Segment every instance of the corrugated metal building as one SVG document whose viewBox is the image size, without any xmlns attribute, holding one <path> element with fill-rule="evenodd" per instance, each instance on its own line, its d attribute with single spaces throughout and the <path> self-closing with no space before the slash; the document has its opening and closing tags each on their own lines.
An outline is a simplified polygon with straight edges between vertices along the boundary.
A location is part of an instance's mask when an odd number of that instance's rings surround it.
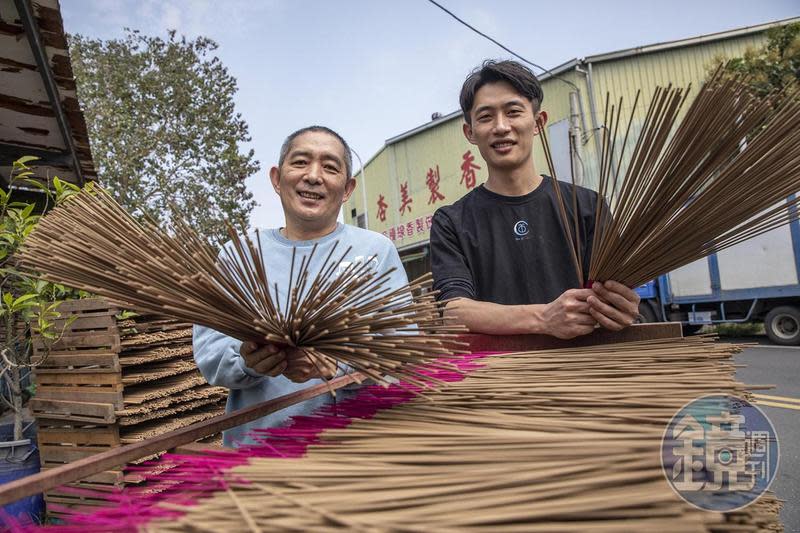
<svg viewBox="0 0 800 533">
<path fill-rule="evenodd" d="M 542 108 L 548 115 L 547 133 L 559 179 L 570 179 L 569 124 L 580 141 L 578 151 L 583 162 L 581 176 L 576 171 L 576 178 L 585 186 L 596 187 L 597 173 L 595 169 L 607 94 L 614 100 L 623 99 L 623 115 L 630 112 L 637 90 L 642 90 L 638 112 L 644 116 L 645 106 L 657 85 L 698 86 L 721 59 L 741 56 L 749 48 L 759 48 L 766 43 L 766 30 L 778 26 L 798 22 L 800 17 L 682 40 L 650 45 L 571 60 L 540 76 L 545 96 Z M 357 174 L 358 188 L 345 206 L 344 218 L 345 222 L 383 233 L 394 241 L 412 277 L 430 270 L 428 242 L 432 215 L 438 207 L 452 203 L 487 178 L 486 166 L 479 153 L 463 136 L 461 111 L 455 111 L 386 141 L 384 147 L 365 164 L 362 173 Z M 547 167 L 538 141 L 534 144 L 537 171 L 547 173 Z"/>
</svg>

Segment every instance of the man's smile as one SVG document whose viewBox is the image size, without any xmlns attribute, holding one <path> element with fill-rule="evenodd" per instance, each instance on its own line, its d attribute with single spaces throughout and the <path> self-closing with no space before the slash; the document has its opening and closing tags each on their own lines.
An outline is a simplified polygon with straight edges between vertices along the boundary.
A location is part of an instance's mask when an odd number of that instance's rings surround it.
<svg viewBox="0 0 800 533">
<path fill-rule="evenodd" d="M 517 143 L 511 140 L 502 140 L 496 141 L 489 145 L 496 151 L 504 154 L 509 152 L 515 144 Z"/>
<path fill-rule="evenodd" d="M 298 195 L 304 198 L 312 200 L 320 200 L 324 199 L 324 195 L 322 195 L 318 193 L 307 191 L 298 191 Z"/>
</svg>

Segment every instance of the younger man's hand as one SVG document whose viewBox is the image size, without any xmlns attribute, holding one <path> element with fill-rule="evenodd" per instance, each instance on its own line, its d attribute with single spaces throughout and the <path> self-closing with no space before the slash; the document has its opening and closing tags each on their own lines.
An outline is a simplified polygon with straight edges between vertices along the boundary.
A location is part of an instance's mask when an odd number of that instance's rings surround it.
<svg viewBox="0 0 800 533">
<path fill-rule="evenodd" d="M 591 316 L 604 328 L 614 331 L 622 330 L 635 322 L 639 314 L 638 308 L 640 300 L 639 296 L 635 291 L 620 283 L 612 281 L 594 282 L 592 286 L 593 294 L 587 299 Z"/>
<path fill-rule="evenodd" d="M 240 354 L 244 360 L 245 366 L 257 373 L 265 376 L 276 377 L 282 374 L 286 369 L 288 364 L 285 350 L 274 344 L 259 344 L 250 341 L 243 342 L 240 348 Z"/>
<path fill-rule="evenodd" d="M 589 306 L 587 300 L 593 292 L 589 289 L 570 289 L 561 294 L 557 299 L 544 306 L 541 317 L 545 333 L 563 339 L 569 339 L 591 333 L 598 322 L 589 313 Z"/>
</svg>

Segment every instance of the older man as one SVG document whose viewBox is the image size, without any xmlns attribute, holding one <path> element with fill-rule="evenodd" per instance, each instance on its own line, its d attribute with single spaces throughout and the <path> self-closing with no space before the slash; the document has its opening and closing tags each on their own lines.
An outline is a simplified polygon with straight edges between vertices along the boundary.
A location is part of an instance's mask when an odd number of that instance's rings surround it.
<svg viewBox="0 0 800 533">
<path fill-rule="evenodd" d="M 300 257 L 309 255 L 314 245 L 318 247 L 309 266 L 309 275 L 316 276 L 333 245 L 337 245 L 337 256 L 350 246 L 350 252 L 342 263 L 363 262 L 375 256 L 374 267 L 379 273 L 395 268 L 387 285 L 394 289 L 407 284 L 407 278 L 396 250 L 391 242 L 380 234 L 336 222 L 338 213 L 355 188 L 355 181 L 352 177 L 352 161 L 349 146 L 339 134 L 324 126 L 311 126 L 297 131 L 287 137 L 281 148 L 278 165 L 270 168 L 270 178 L 275 191 L 280 196 L 285 218 L 285 227 L 261 233 L 261 242 L 264 260 L 272 279 L 288 278 L 294 249 Z M 231 411 L 274 398 L 317 384 L 336 375 L 337 368 L 312 363 L 302 350 L 286 348 L 270 344 L 243 343 L 208 328 L 194 326 L 194 356 L 200 370 L 210 384 L 230 388 L 227 410 Z M 289 417 L 310 412 L 331 399 L 326 394 L 225 432 L 224 443 L 229 446 L 249 441 L 248 434 L 251 430 L 279 425 Z M 281 286 L 281 301 L 286 302 L 288 286 Z"/>
</svg>

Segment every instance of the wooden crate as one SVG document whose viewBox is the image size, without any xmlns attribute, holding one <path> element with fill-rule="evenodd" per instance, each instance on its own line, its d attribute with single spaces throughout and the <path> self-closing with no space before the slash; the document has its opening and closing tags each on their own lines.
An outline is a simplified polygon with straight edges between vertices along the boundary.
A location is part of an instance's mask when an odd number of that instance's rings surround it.
<svg viewBox="0 0 800 533">
<path fill-rule="evenodd" d="M 36 394 L 29 404 L 39 424 L 40 455 L 43 469 L 51 468 L 224 413 L 227 392 L 224 388 L 208 386 L 193 362 L 191 325 L 166 317 L 151 315 L 123 317 L 120 308 L 100 299 L 89 299 L 64 303 L 58 308 L 62 315 L 55 326 L 64 333 L 58 341 L 49 345 L 42 338 L 33 338 L 34 358 L 41 365 L 35 370 Z M 113 491 L 127 483 L 141 481 L 137 476 L 127 476 L 119 469 L 101 473 L 71 485 L 101 491 Z M 46 502 L 74 507 L 101 505 L 102 501 L 70 492 L 66 488 L 46 492 Z"/>
<path fill-rule="evenodd" d="M 58 342 L 50 344 L 40 337 L 33 337 L 34 358 L 40 365 L 35 370 L 36 396 L 32 401 L 31 407 L 35 413 L 43 412 L 50 414 L 45 408 L 52 405 L 43 401 L 55 401 L 62 402 L 60 409 L 64 410 L 64 402 L 72 404 L 110 404 L 119 409 L 123 407 L 123 388 L 119 356 L 121 344 L 116 315 L 121 312 L 119 308 L 99 299 L 89 299 L 62 303 L 58 309 L 63 317 L 55 322 L 57 331 L 64 331 Z"/>
</svg>

